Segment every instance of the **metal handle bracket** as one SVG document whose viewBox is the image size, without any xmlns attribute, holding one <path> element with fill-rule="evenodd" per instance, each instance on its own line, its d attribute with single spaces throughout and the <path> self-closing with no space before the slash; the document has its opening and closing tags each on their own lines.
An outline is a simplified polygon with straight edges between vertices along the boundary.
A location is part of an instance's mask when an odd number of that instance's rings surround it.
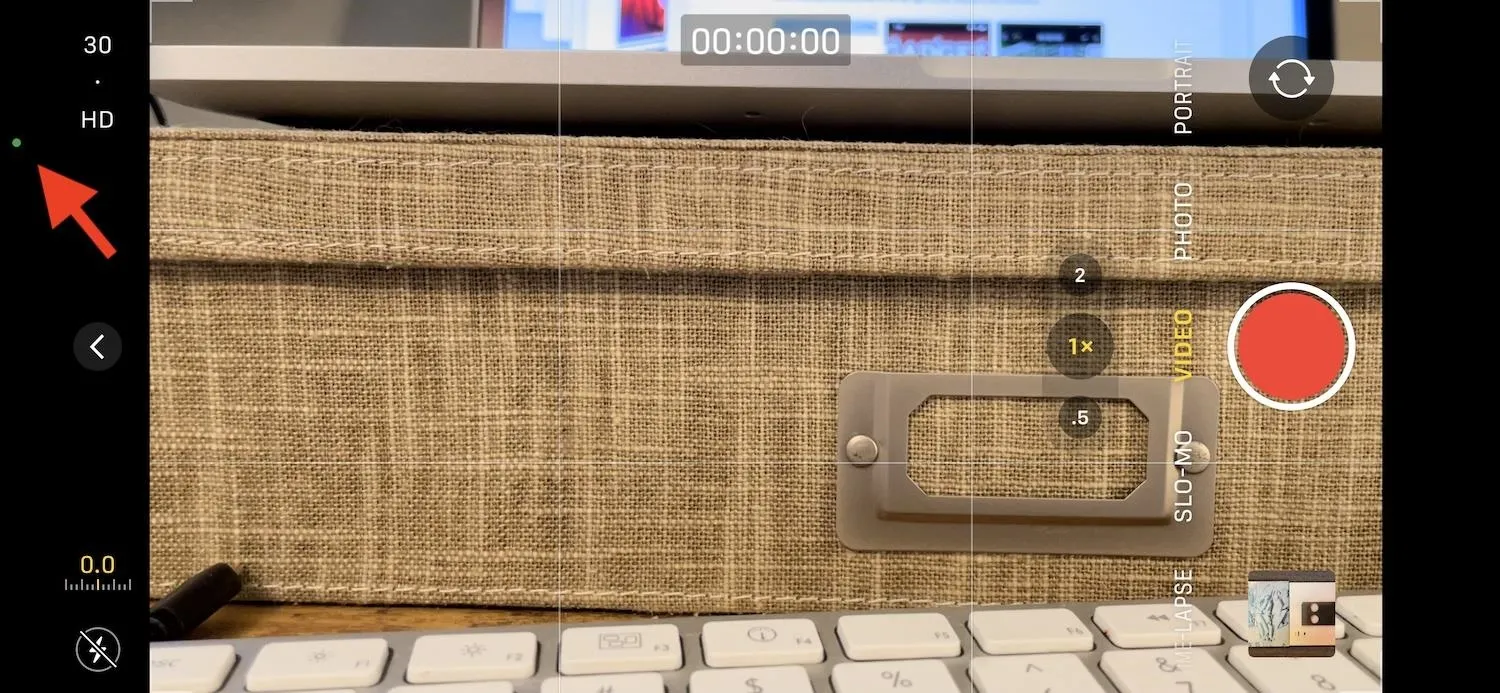
<svg viewBox="0 0 1500 693">
<path fill-rule="evenodd" d="M 1207 458 L 1217 446 L 1219 390 L 1211 380 L 1198 377 L 1175 383 L 1173 378 L 1117 376 L 1074 379 L 1057 375 L 940 374 L 856 372 L 844 378 L 839 391 L 838 535 L 850 549 L 880 551 L 944 551 L 1189 557 L 1203 554 L 1212 542 L 1215 469 Z M 1101 400 L 1127 400 L 1149 420 L 1146 480 L 1125 498 L 1116 500 L 935 496 L 925 493 L 907 471 L 911 414 L 928 399 L 937 396 L 1066 398 L 1078 396 Z"/>
</svg>

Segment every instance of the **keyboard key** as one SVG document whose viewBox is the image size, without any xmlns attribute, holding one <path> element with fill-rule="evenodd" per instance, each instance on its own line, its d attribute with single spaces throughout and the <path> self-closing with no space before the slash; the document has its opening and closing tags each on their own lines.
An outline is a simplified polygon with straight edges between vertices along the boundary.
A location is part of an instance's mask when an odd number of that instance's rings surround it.
<svg viewBox="0 0 1500 693">
<path fill-rule="evenodd" d="M 675 625 L 658 624 L 650 625 L 590 627 L 570 628 L 563 631 L 558 664 L 559 672 L 565 675 L 666 671 L 680 669 L 683 661 L 679 631 Z"/>
<path fill-rule="evenodd" d="M 879 690 L 890 690 L 902 693 L 960 693 L 945 664 L 935 660 L 908 660 L 876 662 L 843 663 L 833 666 L 832 681 L 835 693 L 868 693 Z"/>
<path fill-rule="evenodd" d="M 1239 600 L 1237 601 L 1221 601 L 1216 608 L 1214 615 L 1222 622 L 1231 629 L 1233 633 L 1241 639 L 1252 643 L 1254 639 L 1248 621 L 1248 600 Z M 1335 616 L 1335 638 L 1344 639 L 1347 633 L 1343 620 Z"/>
<path fill-rule="evenodd" d="M 660 673 L 638 673 L 632 674 L 575 677 L 553 677 L 544 681 L 540 693 L 599 693 L 603 691 L 607 693 L 664 693 L 666 683 Z"/>
<path fill-rule="evenodd" d="M 150 690 L 154 692 L 197 693 L 213 693 L 222 687 L 236 661 L 233 645 L 180 646 L 151 648 L 149 659 Z"/>
<path fill-rule="evenodd" d="M 1261 693 L 1374 693 L 1380 685 L 1363 671 L 1349 657 L 1338 651 L 1333 657 L 1250 657 L 1247 646 L 1231 647 L 1228 659 L 1231 665 Z"/>
<path fill-rule="evenodd" d="M 847 658 L 863 661 L 925 658 L 958 657 L 962 651 L 960 640 L 946 617 L 935 613 L 914 613 L 910 614 L 875 614 L 843 616 L 839 620 L 836 630 Z"/>
<path fill-rule="evenodd" d="M 1336 612 L 1350 624 L 1365 634 L 1376 637 L 1383 637 L 1383 600 L 1382 595 L 1364 595 L 1358 596 L 1338 597 L 1336 604 Z"/>
<path fill-rule="evenodd" d="M 823 661 L 825 654 L 815 623 L 808 619 L 781 619 L 777 620 L 715 621 L 704 623 L 701 634 L 705 663 L 711 667 L 752 667 L 794 664 L 815 664 Z"/>
<path fill-rule="evenodd" d="M 969 671 L 979 693 L 1053 693 L 1065 691 L 1069 693 L 1107 693 L 1077 656 L 1072 654 L 1034 654 L 993 657 L 976 657 L 970 664 Z"/>
<path fill-rule="evenodd" d="M 386 693 L 514 693 L 514 689 L 511 683 L 494 681 L 492 682 L 476 682 L 397 686 L 390 689 Z"/>
<path fill-rule="evenodd" d="M 1382 638 L 1366 638 L 1353 641 L 1349 653 L 1361 664 L 1374 673 L 1377 678 L 1382 677 Z"/>
<path fill-rule="evenodd" d="M 771 667 L 703 670 L 694 672 L 690 679 L 689 691 L 696 693 L 815 693 L 806 671 L 800 666 Z"/>
<path fill-rule="evenodd" d="M 1066 609 L 1024 609 L 975 612 L 969 616 L 968 626 L 978 645 L 984 652 L 993 655 L 1030 654 L 1092 651 L 1094 644 L 1092 633 L 1073 612 Z"/>
<path fill-rule="evenodd" d="M 356 688 L 374 686 L 382 678 L 389 650 L 388 642 L 381 638 L 313 641 L 292 641 L 267 644 L 260 649 L 246 675 L 246 688 L 250 691 L 289 691 L 323 687 L 347 686 Z"/>
<path fill-rule="evenodd" d="M 533 676 L 536 672 L 538 641 L 533 633 L 475 633 L 463 634 L 422 636 L 415 641 L 406 671 L 406 680 L 411 683 L 440 683 L 521 679 Z"/>
<path fill-rule="evenodd" d="M 1181 607 L 1164 603 L 1102 606 L 1095 608 L 1093 619 L 1098 627 L 1116 646 L 1124 648 L 1164 648 L 1215 645 L 1222 643 L 1222 632 L 1216 624 L 1194 606 Z"/>
<path fill-rule="evenodd" d="M 1101 669 L 1122 693 L 1253 693 L 1238 683 L 1213 653 L 1201 648 L 1173 648 L 1165 649 L 1105 652 L 1101 659 Z"/>
</svg>

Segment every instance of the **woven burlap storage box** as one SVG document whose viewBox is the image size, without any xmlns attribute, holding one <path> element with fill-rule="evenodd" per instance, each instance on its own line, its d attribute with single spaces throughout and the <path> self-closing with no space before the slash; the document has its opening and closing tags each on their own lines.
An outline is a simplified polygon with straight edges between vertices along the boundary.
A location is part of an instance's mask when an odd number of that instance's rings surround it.
<svg viewBox="0 0 1500 693">
<path fill-rule="evenodd" d="M 1332 567 L 1343 589 L 1381 588 L 1381 159 L 1379 150 L 959 146 L 166 130 L 155 134 L 152 158 L 152 591 L 158 594 L 205 565 L 225 559 L 243 567 L 247 598 L 281 601 L 480 604 L 735 612 L 1164 597 L 1175 571 L 1192 568 L 1199 594 L 1242 594 L 1249 569 Z M 1056 320 L 1081 308 L 1106 320 L 1116 343 L 1107 374 L 1169 376 L 1173 310 L 1190 307 L 1199 330 L 1194 369 L 1222 390 L 1213 546 L 1199 558 L 851 551 L 835 533 L 838 386 L 849 372 L 1053 373 L 1041 343 Z M 1076 442 L 1061 434 L 1055 405 L 957 399 L 931 401 L 913 416 L 912 477 L 932 494 L 1114 497 L 1140 480 L 1144 431 L 1130 407 L 1110 408 L 1099 436 Z M 1255 290 L 1278 281 L 1312 282 L 1338 298 L 1361 338 L 1352 377 L 1329 403 L 1302 413 L 1257 405 L 1231 378 L 1223 339 L 1234 312 Z M 1108 283 L 1083 300 L 1055 290 L 1060 262 L 1079 251 L 1100 259 Z M 1192 261 L 1174 263 L 1174 186 L 1192 184 Z"/>
</svg>

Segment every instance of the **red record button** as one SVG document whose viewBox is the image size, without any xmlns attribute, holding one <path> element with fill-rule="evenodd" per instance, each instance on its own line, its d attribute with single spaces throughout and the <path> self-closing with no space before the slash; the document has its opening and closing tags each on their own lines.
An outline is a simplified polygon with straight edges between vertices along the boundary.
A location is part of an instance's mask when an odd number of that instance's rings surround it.
<svg viewBox="0 0 1500 693">
<path fill-rule="evenodd" d="M 1354 363 L 1355 338 L 1351 320 L 1343 308 L 1329 293 L 1308 284 L 1289 282 L 1274 285 L 1258 291 L 1237 312 L 1229 328 L 1228 349 L 1231 369 L 1240 386 L 1259 403 L 1283 411 L 1301 411 L 1313 408 L 1332 398 L 1348 379 Z"/>
</svg>

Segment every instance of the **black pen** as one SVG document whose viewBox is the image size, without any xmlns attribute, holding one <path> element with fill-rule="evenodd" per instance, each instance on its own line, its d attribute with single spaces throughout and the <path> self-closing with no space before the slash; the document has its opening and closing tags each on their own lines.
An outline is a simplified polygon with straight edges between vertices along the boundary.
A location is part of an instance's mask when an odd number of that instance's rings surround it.
<svg viewBox="0 0 1500 693">
<path fill-rule="evenodd" d="M 225 563 L 219 563 L 208 568 L 185 581 L 155 605 L 150 611 L 150 641 L 180 640 L 184 638 L 237 595 L 241 587 L 241 580 L 232 567 Z"/>
</svg>

